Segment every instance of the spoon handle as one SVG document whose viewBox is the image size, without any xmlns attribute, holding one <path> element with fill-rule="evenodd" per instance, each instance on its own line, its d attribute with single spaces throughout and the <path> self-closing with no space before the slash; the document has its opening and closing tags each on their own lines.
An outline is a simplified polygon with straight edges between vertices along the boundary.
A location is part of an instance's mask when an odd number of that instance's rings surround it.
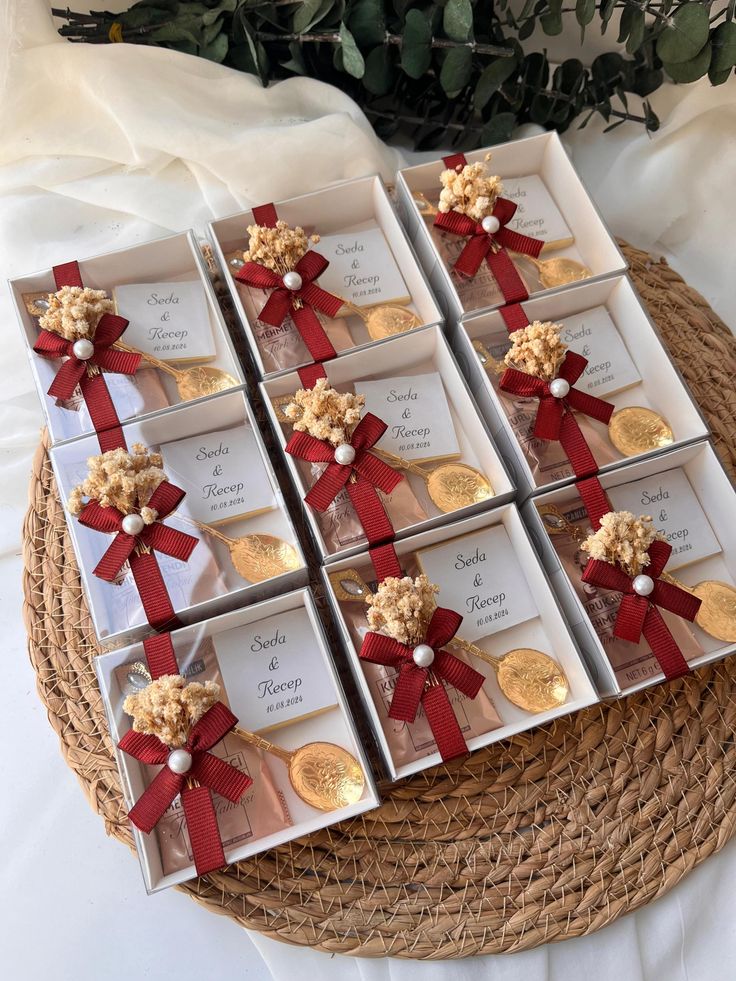
<svg viewBox="0 0 736 981">
<path fill-rule="evenodd" d="M 234 543 L 234 540 L 226 536 L 220 531 L 209 525 L 192 518 L 179 514 L 177 516 L 180 520 L 197 528 L 201 531 L 213 537 L 229 547 Z"/>
<path fill-rule="evenodd" d="M 463 650 L 467 653 L 472 655 L 487 663 L 493 667 L 495 671 L 498 671 L 502 659 L 494 656 L 490 654 L 475 644 L 456 635 L 450 640 L 450 645 L 455 645 Z"/>
<path fill-rule="evenodd" d="M 693 595 L 697 595 L 694 588 L 687 585 L 670 574 L 664 571 L 659 574 L 661 579 Z"/>
<path fill-rule="evenodd" d="M 256 734 L 245 730 L 238 726 L 234 726 L 233 732 L 247 743 L 265 752 L 275 756 L 288 766 L 292 758 L 292 753 Z"/>
<path fill-rule="evenodd" d="M 416 464 L 393 453 L 376 447 L 372 447 L 371 452 L 372 452 L 398 467 L 416 475 L 420 477 L 426 482 L 429 480 L 429 475 L 425 470 Z"/>
</svg>

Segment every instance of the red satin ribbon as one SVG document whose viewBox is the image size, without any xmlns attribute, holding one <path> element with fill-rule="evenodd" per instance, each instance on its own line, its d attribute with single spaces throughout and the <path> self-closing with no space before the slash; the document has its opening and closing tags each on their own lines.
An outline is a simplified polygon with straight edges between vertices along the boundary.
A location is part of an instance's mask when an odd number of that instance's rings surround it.
<svg viewBox="0 0 736 981">
<path fill-rule="evenodd" d="M 506 250 L 510 250 L 537 258 L 545 242 L 506 228 L 518 206 L 508 199 L 498 198 L 491 214 L 500 222 L 500 229 L 494 233 L 484 231 L 482 224 L 467 216 L 454 211 L 437 213 L 434 223 L 436 227 L 451 234 L 459 235 L 468 239 L 454 267 L 457 272 L 468 278 L 474 278 L 485 259 L 507 303 L 516 303 L 528 297 L 528 292 Z M 445 165 L 452 169 L 462 168 L 466 162 L 464 155 L 457 154 L 444 158 Z"/>
<path fill-rule="evenodd" d="M 95 501 L 89 501 L 78 517 L 82 525 L 104 533 L 112 533 L 116 536 L 93 572 L 97 576 L 108 582 L 113 582 L 128 561 L 149 623 L 157 629 L 176 624 L 176 616 L 154 552 L 159 551 L 183 561 L 187 561 L 199 539 L 160 522 L 179 505 L 184 496 L 184 491 L 164 480 L 153 493 L 148 506 L 157 512 L 158 520 L 147 526 L 138 536 L 127 534 L 122 527 L 124 515 L 114 507 L 102 507 Z"/>
<path fill-rule="evenodd" d="M 401 578 L 403 574 L 397 554 L 393 543 L 386 544 L 374 547 L 369 550 L 369 556 L 373 565 L 377 580 L 380 582 L 389 577 Z"/>
<path fill-rule="evenodd" d="M 673 550 L 667 542 L 657 540 L 649 547 L 649 564 L 645 566 L 644 573 L 654 581 L 654 591 L 646 597 L 634 592 L 633 579 L 619 568 L 604 561 L 589 559 L 582 576 L 583 582 L 602 588 L 623 593 L 617 616 L 614 631 L 616 637 L 636 643 L 644 636 L 667 679 L 673 679 L 689 673 L 690 669 L 663 619 L 658 607 L 665 609 L 691 622 L 695 619 L 702 600 L 680 588 L 659 578 Z"/>
<path fill-rule="evenodd" d="M 314 360 L 322 361 L 334 358 L 337 353 L 314 310 L 318 310 L 334 318 L 343 305 L 343 300 L 318 286 L 315 281 L 329 265 L 328 260 L 318 253 L 309 250 L 297 263 L 294 270 L 301 276 L 302 286 L 297 290 L 291 290 L 284 287 L 283 277 L 256 262 L 246 262 L 237 273 L 235 278 L 249 286 L 272 292 L 258 316 L 260 320 L 273 326 L 280 326 L 289 313 Z"/>
<path fill-rule="evenodd" d="M 560 442 L 577 476 L 588 476 L 597 472 L 598 465 L 580 429 L 572 410 L 575 410 L 607 424 L 614 410 L 614 405 L 572 387 L 582 374 L 588 362 L 586 358 L 575 352 L 567 351 L 557 376 L 570 384 L 570 390 L 565 398 L 557 398 L 551 394 L 549 382 L 512 368 L 506 368 L 498 384 L 501 390 L 520 397 L 540 399 L 532 435 L 541 439 Z"/>
<path fill-rule="evenodd" d="M 310 389 L 314 387 L 318 379 L 327 377 L 325 370 L 322 364 L 316 362 L 297 369 L 297 372 L 303 387 L 306 389 Z"/>
<path fill-rule="evenodd" d="M 399 672 L 389 711 L 390 718 L 408 723 L 414 723 L 420 704 L 423 706 L 443 761 L 466 754 L 468 750 L 442 680 L 459 690 L 469 698 L 475 698 L 484 683 L 484 676 L 443 648 L 454 636 L 462 620 L 461 616 L 454 611 L 437 607 L 428 626 L 425 643 L 433 649 L 435 657 L 430 668 L 419 667 L 413 660 L 413 649 L 389 637 L 373 632 L 366 633 L 359 655 L 362 660 L 394 668 Z"/>
<path fill-rule="evenodd" d="M 304 498 L 305 502 L 316 511 L 325 512 L 342 488 L 346 488 L 370 545 L 377 544 L 393 537 L 394 530 L 375 488 L 390 494 L 402 479 L 402 475 L 369 451 L 386 431 L 387 425 L 371 413 L 367 413 L 356 426 L 349 444 L 356 450 L 354 461 L 347 466 L 335 462 L 335 447 L 304 432 L 294 432 L 286 445 L 286 452 L 295 457 L 313 463 L 326 463 L 327 467 Z"/>
</svg>

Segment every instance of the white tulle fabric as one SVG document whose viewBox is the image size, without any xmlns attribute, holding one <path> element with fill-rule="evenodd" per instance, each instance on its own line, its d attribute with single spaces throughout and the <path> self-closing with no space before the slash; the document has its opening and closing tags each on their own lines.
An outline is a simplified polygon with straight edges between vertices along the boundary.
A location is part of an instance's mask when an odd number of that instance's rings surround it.
<svg viewBox="0 0 736 981">
<path fill-rule="evenodd" d="M 125 849 L 105 839 L 102 823 L 89 811 L 70 772 L 59 760 L 55 737 L 34 694 L 21 617 L 20 529 L 31 457 L 42 420 L 5 286 L 0 294 L 0 456 L 3 478 L 0 488 L 0 595 L 3 601 L 5 689 L 14 693 L 0 714 L 1 746 L 25 744 L 22 753 L 0 752 L 0 825 L 3 829 L 2 895 L 7 899 L 0 919 L 8 978 L 74 977 L 76 981 L 121 981 L 149 975 L 160 981 L 218 976 L 289 979 L 311 970 L 326 981 L 468 979 L 574 981 L 578 978 L 702 981 L 725 976 L 736 959 L 733 882 L 736 877 L 736 844 L 706 862 L 666 897 L 594 936 L 518 955 L 451 963 L 366 962 L 291 948 L 244 932 L 172 892 L 149 899 L 144 895 L 137 865 Z M 291 80 L 265 90 L 253 78 L 175 53 L 139 47 L 71 45 L 58 40 L 44 0 L 5 0 L 0 9 L 0 261 L 4 278 L 189 228 L 248 205 L 301 193 L 333 181 L 378 172 L 390 180 L 401 157 L 381 144 L 356 106 L 340 91 L 311 80 Z M 726 319 L 736 320 L 731 251 L 736 209 L 733 181 L 736 147 L 734 81 L 715 91 L 704 85 L 663 89 L 654 100 L 665 125 L 652 139 L 630 126 L 602 138 L 600 123 L 565 136 L 576 163 L 613 230 L 642 246 L 665 253 Z M 38 914 L 38 889 L 43 891 L 43 924 Z"/>
</svg>

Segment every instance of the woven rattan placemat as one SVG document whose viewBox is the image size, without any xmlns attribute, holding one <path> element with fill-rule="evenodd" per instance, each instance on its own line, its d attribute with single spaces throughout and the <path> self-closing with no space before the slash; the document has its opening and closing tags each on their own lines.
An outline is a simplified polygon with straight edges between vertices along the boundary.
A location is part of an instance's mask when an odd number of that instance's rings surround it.
<svg viewBox="0 0 736 981">
<path fill-rule="evenodd" d="M 682 680 L 588 710 L 475 753 L 465 761 L 435 769 L 395 786 L 383 785 L 384 805 L 363 817 L 297 841 L 188 884 L 183 889 L 205 907 L 277 939 L 334 952 L 436 959 L 515 950 L 589 933 L 666 892 L 695 865 L 723 846 L 732 833 L 736 816 L 736 657 Z M 38 689 L 66 760 L 111 836 L 132 844 L 91 659 L 98 651 L 44 446 L 36 454 L 24 531 L 25 616 Z M 736 459 L 736 340 L 700 297 L 665 264 L 627 246 L 633 278 L 710 423 L 719 452 L 732 476 Z"/>
</svg>

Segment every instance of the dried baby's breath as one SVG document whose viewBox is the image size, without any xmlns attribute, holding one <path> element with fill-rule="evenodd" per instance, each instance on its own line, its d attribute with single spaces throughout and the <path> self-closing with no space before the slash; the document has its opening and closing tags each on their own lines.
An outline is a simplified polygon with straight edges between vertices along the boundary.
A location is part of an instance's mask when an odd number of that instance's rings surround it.
<svg viewBox="0 0 736 981">
<path fill-rule="evenodd" d="M 192 728 L 219 699 L 220 687 L 214 682 L 188 682 L 180 675 L 165 675 L 153 681 L 143 689 L 127 696 L 123 705 L 124 711 L 133 717 L 133 731 L 156 736 L 167 746 L 173 749 L 184 746 Z"/>
<path fill-rule="evenodd" d="M 655 540 L 664 540 L 665 536 L 653 525 L 651 516 L 637 516 L 627 511 L 616 511 L 605 514 L 601 519 L 599 529 L 581 544 L 581 548 L 589 554 L 591 558 L 617 566 L 631 576 L 639 575 L 649 563 L 648 550 Z"/>
<path fill-rule="evenodd" d="M 497 200 L 503 192 L 503 184 L 498 176 L 488 176 L 486 164 L 480 161 L 472 164 L 466 164 L 460 171 L 448 169 L 441 173 L 440 180 L 443 186 L 439 199 L 438 210 L 443 213 L 454 211 L 464 214 L 476 221 L 480 221 L 492 213 Z"/>
<path fill-rule="evenodd" d="M 79 514 L 84 507 L 85 499 L 95 500 L 103 507 L 114 507 L 124 514 L 139 512 L 145 524 L 152 524 L 157 518 L 156 511 L 147 506 L 154 491 L 166 479 L 161 454 L 149 452 L 143 444 L 135 443 L 132 448 L 132 452 L 119 448 L 88 458 L 88 475 L 82 483 L 73 489 L 69 497 L 68 508 L 72 514 Z"/>
<path fill-rule="evenodd" d="M 381 631 L 401 643 L 409 645 L 416 645 L 424 641 L 428 625 L 436 606 L 435 596 L 440 589 L 423 574 L 414 579 L 408 576 L 402 578 L 387 577 L 380 583 L 375 594 L 369 598 L 369 608 L 367 612 L 367 620 L 372 630 Z"/>
<path fill-rule="evenodd" d="M 103 313 L 114 313 L 114 304 L 104 291 L 74 286 L 63 286 L 59 291 L 48 295 L 49 308 L 39 319 L 39 326 L 70 341 L 93 338 L 98 323 Z"/>
<path fill-rule="evenodd" d="M 301 226 L 290 227 L 287 222 L 279 219 L 274 227 L 256 225 L 248 226 L 249 246 L 243 255 L 244 261 L 257 263 L 283 276 L 294 268 L 308 250 L 310 241 L 314 243 L 319 242 L 319 235 L 308 237 Z"/>
<path fill-rule="evenodd" d="M 561 325 L 551 322 L 534 321 L 526 327 L 515 331 L 510 336 L 512 345 L 504 357 L 505 364 L 520 371 L 541 379 L 550 380 L 556 377 L 567 350 L 566 346 L 560 339 Z"/>
<path fill-rule="evenodd" d="M 308 433 L 318 439 L 325 440 L 335 446 L 348 442 L 353 429 L 360 419 L 361 411 L 365 403 L 365 396 L 349 393 L 342 393 L 332 388 L 326 378 L 318 378 L 313 388 L 300 390 L 295 393 L 293 401 L 286 405 L 283 411 L 296 431 Z"/>
</svg>

